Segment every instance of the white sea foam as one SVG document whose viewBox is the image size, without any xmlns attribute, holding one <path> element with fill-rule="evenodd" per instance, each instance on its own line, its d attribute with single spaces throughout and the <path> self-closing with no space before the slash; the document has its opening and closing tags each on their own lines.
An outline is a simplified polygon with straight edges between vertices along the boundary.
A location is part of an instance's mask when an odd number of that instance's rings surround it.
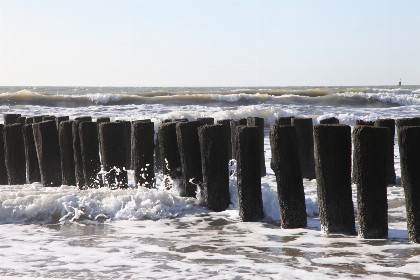
<svg viewBox="0 0 420 280">
<path fill-rule="evenodd" d="M 402 95 L 400 91 L 394 92 L 396 91 L 386 91 L 370 92 L 354 92 L 338 93 L 337 96 L 352 97 L 352 98 L 357 97 L 362 98 L 366 100 L 377 100 L 389 103 L 404 105 L 416 105 L 420 104 L 420 96 L 417 92 L 415 93 L 410 91 Z"/>
</svg>

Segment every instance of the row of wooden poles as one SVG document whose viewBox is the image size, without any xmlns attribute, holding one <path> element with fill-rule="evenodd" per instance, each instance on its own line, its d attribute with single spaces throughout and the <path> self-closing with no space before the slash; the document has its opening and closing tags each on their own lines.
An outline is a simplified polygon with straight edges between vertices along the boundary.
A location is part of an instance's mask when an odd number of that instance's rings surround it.
<svg viewBox="0 0 420 280">
<path fill-rule="evenodd" d="M 215 211 L 224 211 L 230 205 L 229 184 L 229 160 L 235 158 L 237 162 L 237 176 L 240 218 L 244 221 L 254 221 L 264 217 L 261 189 L 261 178 L 266 172 L 264 154 L 264 119 L 255 117 L 236 120 L 219 120 L 216 125 L 213 118 L 200 118 L 195 121 L 185 119 L 165 120 L 159 126 L 155 143 L 154 123 L 149 120 L 111 122 L 109 118 L 99 118 L 94 123 L 91 117 L 76 118 L 45 116 L 25 118 L 17 114 L 4 114 L 3 138 L 4 154 L 0 151 L 0 184 L 21 184 L 41 181 L 44 186 L 77 185 L 81 189 L 96 187 L 124 188 L 128 186 L 127 169 L 134 169 L 135 186 L 155 187 L 155 170 L 163 170 L 165 186 L 169 189 L 177 179 L 183 184 L 183 196 L 196 197 L 197 186 L 202 184 L 206 206 Z M 340 124 L 336 118 L 325 119 L 313 128 L 312 118 L 283 117 L 276 119 L 276 125 L 270 127 L 271 167 L 276 176 L 282 228 L 298 228 L 307 226 L 305 198 L 302 178 L 317 179 L 317 190 L 321 227 L 327 233 L 355 234 L 355 217 L 353 208 L 351 184 L 352 180 L 357 186 L 357 215 L 359 235 L 364 238 L 386 238 L 388 233 L 387 185 L 395 183 L 394 148 L 395 125 L 397 126 L 401 164 L 402 183 L 406 198 L 408 232 L 410 241 L 420 243 L 420 118 L 390 119 L 380 119 L 374 122 L 357 121 L 353 134 L 353 170 L 352 165 L 352 138 L 350 126 Z"/>
</svg>

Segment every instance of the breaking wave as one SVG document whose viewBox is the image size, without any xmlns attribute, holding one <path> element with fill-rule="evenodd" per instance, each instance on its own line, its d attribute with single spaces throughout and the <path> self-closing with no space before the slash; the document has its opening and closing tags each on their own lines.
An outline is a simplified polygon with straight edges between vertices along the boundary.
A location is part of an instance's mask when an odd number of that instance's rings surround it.
<svg viewBox="0 0 420 280">
<path fill-rule="evenodd" d="M 0 95 L 0 105 L 32 105 L 56 107 L 81 107 L 103 105 L 129 105 L 154 104 L 177 105 L 229 106 L 259 104 L 287 105 L 296 104 L 343 106 L 370 107 L 386 107 L 406 105 L 420 105 L 420 88 L 405 89 L 391 88 L 297 88 L 251 89 L 211 88 L 170 88 L 166 89 L 130 88 L 72 88 L 36 88 L 32 89 L 10 88 L 2 87 Z"/>
</svg>

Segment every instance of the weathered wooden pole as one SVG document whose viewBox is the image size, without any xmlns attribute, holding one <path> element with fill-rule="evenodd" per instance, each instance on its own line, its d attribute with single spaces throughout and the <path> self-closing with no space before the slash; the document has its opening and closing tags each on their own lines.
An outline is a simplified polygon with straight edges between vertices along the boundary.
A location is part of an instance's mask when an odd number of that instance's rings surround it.
<svg viewBox="0 0 420 280">
<path fill-rule="evenodd" d="M 133 124 L 137 122 L 146 123 L 144 122 L 149 122 L 150 124 L 151 120 L 152 119 L 142 119 L 138 120 L 132 121 L 132 125 Z"/>
<path fill-rule="evenodd" d="M 5 163 L 5 153 L 4 138 L 3 134 L 4 126 L 3 124 L 0 124 L 0 185 L 7 185 L 8 183 L 8 178 L 7 171 Z"/>
<path fill-rule="evenodd" d="M 72 186 L 76 185 L 75 171 L 74 154 L 73 145 L 72 126 L 74 121 L 62 121 L 59 125 L 59 131 L 58 129 L 59 134 L 60 154 L 61 158 L 62 180 L 62 184 Z"/>
<path fill-rule="evenodd" d="M 34 123 L 33 117 L 27 117 L 25 120 L 25 124 L 30 124 Z"/>
<path fill-rule="evenodd" d="M 356 120 L 355 126 L 356 125 L 363 125 L 370 126 L 374 126 L 374 121 L 368 121 L 360 120 Z"/>
<path fill-rule="evenodd" d="M 81 189 L 85 188 L 85 184 L 83 170 L 83 163 L 82 158 L 81 147 L 79 131 L 79 127 L 80 125 L 83 121 L 79 120 L 75 120 L 72 124 L 72 135 L 74 158 L 75 174 L 76 184 L 79 189 Z"/>
<path fill-rule="evenodd" d="M 78 121 L 92 121 L 92 117 L 90 116 L 80 116 L 82 117 L 77 117 L 73 120 Z"/>
<path fill-rule="evenodd" d="M 25 150 L 23 132 L 22 128 L 23 128 L 22 124 L 11 124 L 4 126 L 3 131 L 4 140 L 5 162 L 6 167 L 8 176 L 8 181 L 9 185 L 24 184 L 26 183 L 26 167 Z"/>
<path fill-rule="evenodd" d="M 264 147 L 264 118 L 254 117 L 248 117 L 247 120 L 247 125 L 250 126 L 254 126 L 258 127 L 259 143 L 260 155 L 261 173 L 261 177 L 264 177 L 266 174 L 265 158 Z"/>
<path fill-rule="evenodd" d="M 395 120 L 393 119 L 379 119 L 375 121 L 374 126 L 377 127 L 385 127 L 389 129 L 388 147 L 387 150 L 387 184 L 395 184 L 396 182 L 396 177 L 394 163 L 394 150 L 395 128 Z"/>
<path fill-rule="evenodd" d="M 5 126 L 11 124 L 19 123 L 18 120 L 19 117 L 21 117 L 21 114 L 3 114 L 3 122 Z"/>
<path fill-rule="evenodd" d="M 356 120 L 355 127 L 358 126 L 364 125 L 365 126 L 374 126 L 375 121 L 370 121 Z M 352 183 L 355 183 L 356 181 L 356 175 L 355 175 L 357 172 L 357 164 L 355 162 L 356 160 L 353 156 L 353 161 L 352 178 Z"/>
<path fill-rule="evenodd" d="M 339 124 L 339 120 L 338 119 L 334 117 L 329 117 L 331 118 L 328 118 L 320 120 L 320 124 Z"/>
<path fill-rule="evenodd" d="M 279 199 L 281 223 L 282 228 L 297 228 L 306 227 L 307 223 L 305 197 L 300 165 L 298 140 L 295 127 L 291 126 L 280 126 L 276 125 L 270 127 L 270 141 L 272 154 L 271 163 L 271 167 L 276 175 L 278 198 Z"/>
<path fill-rule="evenodd" d="M 49 120 L 51 121 L 44 121 L 39 123 L 33 124 L 34 138 L 37 152 L 42 185 L 45 187 L 60 187 L 62 182 L 61 177 L 61 173 L 60 152 L 58 134 L 55 121 Z"/>
<path fill-rule="evenodd" d="M 420 126 L 420 117 L 416 117 L 414 118 L 401 118 L 396 120 L 396 124 L 397 130 L 402 127 L 405 126 Z"/>
<path fill-rule="evenodd" d="M 134 171 L 134 182 L 136 187 L 155 188 L 154 156 L 154 123 L 149 121 L 136 121 L 132 123 L 132 157 L 133 161 L 132 163 Z"/>
<path fill-rule="evenodd" d="M 101 164 L 100 160 L 99 151 L 98 130 L 96 122 L 82 122 L 79 126 L 79 132 L 82 160 L 83 172 L 85 184 L 85 188 L 98 188 L 103 186 L 102 174 L 100 174 L 101 168 Z"/>
<path fill-rule="evenodd" d="M 204 196 L 207 207 L 215 211 L 223 211 L 230 205 L 229 182 L 229 173 L 227 153 L 228 149 L 227 134 L 227 129 L 222 125 L 205 125 L 198 128 L 202 166 Z"/>
<path fill-rule="evenodd" d="M 279 117 L 275 119 L 275 124 L 278 125 L 292 125 L 291 120 L 296 117 L 293 116 L 289 116 L 287 117 Z"/>
<path fill-rule="evenodd" d="M 212 117 L 205 117 L 201 118 L 198 118 L 195 120 L 203 124 L 204 125 L 213 125 L 214 123 L 214 118 Z"/>
<path fill-rule="evenodd" d="M 26 121 L 26 117 L 18 117 L 16 123 L 21 123 L 19 124 L 25 125 Z"/>
<path fill-rule="evenodd" d="M 237 134 L 237 174 L 239 206 L 239 213 L 242 221 L 246 222 L 251 221 L 255 221 L 264 217 L 261 187 L 261 154 L 260 143 L 261 139 L 260 134 L 260 128 L 256 126 L 238 126 L 236 136 Z"/>
<path fill-rule="evenodd" d="M 420 243 L 420 126 L 402 126 L 399 130 L 398 138 L 401 164 L 401 169 L 402 187 L 404 187 L 407 217 L 407 226 L 409 241 L 416 243 Z"/>
<path fill-rule="evenodd" d="M 320 220 L 322 230 L 327 233 L 338 233 L 355 234 L 355 218 L 352 198 L 351 179 L 351 129 L 349 125 L 330 124 L 326 125 L 318 125 L 314 127 L 315 159 L 317 186 L 318 203 Z"/>
<path fill-rule="evenodd" d="M 387 174 L 386 155 L 388 143 L 389 132 L 387 128 L 359 125 L 354 128 L 353 133 L 354 153 L 353 155 L 355 167 L 354 180 L 357 185 L 357 200 L 358 208 L 357 212 L 359 236 L 363 238 L 386 238 L 388 234 L 387 207 L 387 191 L 386 176 Z"/>
<path fill-rule="evenodd" d="M 127 130 L 124 123 L 116 122 L 113 123 L 109 122 L 99 123 L 99 136 L 101 152 L 101 157 L 104 171 L 106 172 L 104 178 L 105 186 L 106 186 L 112 189 L 121 188 L 128 188 L 128 182 L 127 171 L 125 167 L 126 163 L 126 160 Z"/>
<path fill-rule="evenodd" d="M 62 121 L 67 121 L 69 120 L 69 116 L 58 116 L 60 117 L 56 117 L 55 122 L 56 120 L 56 125 L 58 131 L 59 127 L 59 126 Z"/>
<path fill-rule="evenodd" d="M 227 130 L 228 134 L 227 133 L 228 149 L 228 158 L 229 160 L 232 159 L 232 142 L 231 138 L 230 121 L 231 123 L 232 119 L 224 119 L 222 120 L 218 120 L 217 123 L 218 124 L 224 125 Z"/>
<path fill-rule="evenodd" d="M 158 133 L 162 165 L 164 178 L 164 184 L 167 189 L 173 188 L 173 181 L 182 179 L 182 171 L 179 153 L 177 142 L 176 127 L 177 122 L 169 122 L 167 123 L 162 123 L 159 127 L 159 131 Z"/>
<path fill-rule="evenodd" d="M 300 165 L 301 167 L 302 177 L 311 180 L 316 178 L 315 169 L 314 153 L 313 130 L 313 123 L 312 118 L 292 118 L 291 123 L 295 127 L 298 139 L 299 149 Z"/>
<path fill-rule="evenodd" d="M 57 117 L 53 116 L 47 115 L 49 116 L 44 116 L 42 117 L 42 121 L 49 121 L 50 120 L 56 122 L 56 118 Z"/>
<path fill-rule="evenodd" d="M 33 116 L 32 120 L 33 118 L 33 123 L 37 123 L 42 122 L 43 116 Z"/>
<path fill-rule="evenodd" d="M 130 165 L 133 170 L 134 170 L 134 158 L 133 154 L 135 153 L 134 149 L 135 149 L 133 142 L 134 135 L 133 134 L 133 128 L 135 123 L 150 123 L 151 121 L 151 119 L 142 119 L 140 120 L 136 120 L 131 122 L 131 128 L 130 133 L 132 134 L 127 136 L 130 137 L 131 137 L 131 148 L 130 146 L 131 152 L 131 163 Z M 155 136 L 154 129 L 153 130 L 153 145 L 151 148 L 154 150 L 149 153 L 151 153 L 153 157 L 155 148 L 154 143 L 154 134 Z M 153 170 L 153 181 L 155 172 Z M 155 165 L 153 162 L 153 167 L 155 170 Z"/>
<path fill-rule="evenodd" d="M 170 121 L 177 122 L 188 122 L 189 121 L 188 118 L 177 118 L 179 119 L 174 119 Z"/>
<path fill-rule="evenodd" d="M 232 120 L 230 123 L 231 138 L 232 150 L 232 159 L 236 159 L 236 151 L 237 147 L 236 138 L 236 127 L 240 125 L 247 125 L 247 119 L 243 118 L 243 119 Z"/>
<path fill-rule="evenodd" d="M 126 147 L 126 161 L 125 166 L 126 170 L 132 169 L 131 164 L 131 123 L 130 121 L 120 120 L 115 121 L 123 124 L 126 130 L 126 136 L 127 134 L 126 142 L 127 140 Z"/>
<path fill-rule="evenodd" d="M 190 122 L 180 122 L 176 124 L 177 141 L 184 182 L 184 191 L 181 195 L 189 197 L 196 197 L 197 186 L 202 183 L 202 170 L 201 163 L 200 144 L 198 134 L 198 128 L 203 124 L 199 121 L 194 121 Z"/>
<path fill-rule="evenodd" d="M 35 142 L 33 129 L 32 124 L 28 124 L 23 126 L 23 131 L 25 148 L 26 166 L 26 170 L 27 182 L 30 183 L 37 182 L 41 182 L 41 176 L 40 172 L 37 152 Z"/>
<path fill-rule="evenodd" d="M 101 117 L 97 118 L 96 122 L 99 123 L 106 122 L 110 122 L 110 118 L 108 117 Z"/>
</svg>

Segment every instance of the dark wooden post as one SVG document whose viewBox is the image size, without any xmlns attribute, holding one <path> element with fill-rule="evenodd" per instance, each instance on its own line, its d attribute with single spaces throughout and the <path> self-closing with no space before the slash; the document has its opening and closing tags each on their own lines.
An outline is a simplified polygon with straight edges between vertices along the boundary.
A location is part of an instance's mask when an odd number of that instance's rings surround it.
<svg viewBox="0 0 420 280">
<path fill-rule="evenodd" d="M 415 117 L 417 118 L 401 118 L 396 120 L 396 124 L 397 130 L 402 127 L 405 126 L 420 126 L 420 117 Z"/>
<path fill-rule="evenodd" d="M 261 177 L 264 177 L 266 174 L 265 158 L 264 147 L 264 118 L 252 117 L 248 117 L 247 120 L 247 125 L 250 126 L 254 126 L 258 127 L 259 141 L 260 155 L 261 173 Z"/>
<path fill-rule="evenodd" d="M 316 178 L 315 169 L 314 153 L 313 130 L 313 125 L 312 118 L 292 118 L 292 125 L 296 128 L 297 138 L 298 136 L 299 149 L 300 165 L 301 167 L 302 177 L 311 180 Z"/>
<path fill-rule="evenodd" d="M 92 121 L 92 117 L 90 116 L 80 116 L 82 117 L 77 117 L 73 120 L 78 121 Z"/>
<path fill-rule="evenodd" d="M 357 185 L 358 215 L 358 227 L 359 235 L 363 238 L 386 238 L 388 233 L 387 208 L 386 159 L 387 144 L 389 133 L 387 128 L 360 125 L 355 127 L 353 131 L 354 151 L 354 164 L 356 165 L 355 182 Z"/>
<path fill-rule="evenodd" d="M 81 147 L 79 131 L 79 127 L 82 122 L 81 120 L 74 120 L 72 124 L 72 133 L 73 147 L 74 157 L 75 173 L 76 185 L 81 189 L 85 188 L 85 184 L 83 170 Z"/>
<path fill-rule="evenodd" d="M 133 127 L 134 123 L 150 123 L 151 121 L 151 119 L 142 119 L 140 120 L 136 120 L 131 122 L 131 128 L 130 133 L 132 134 L 127 136 L 130 137 L 131 137 L 131 148 L 130 146 L 131 152 L 131 163 L 130 165 L 133 170 L 134 170 L 134 158 L 133 154 L 135 153 L 134 149 L 135 149 L 133 142 L 134 135 L 133 134 Z M 153 157 L 155 148 L 154 143 L 154 134 L 155 136 L 154 129 L 153 130 L 153 144 L 152 149 L 153 147 L 153 151 L 151 153 Z M 154 174 L 155 172 L 153 170 L 153 177 L 154 179 Z M 153 168 L 155 168 L 154 162 L 153 164 Z"/>
<path fill-rule="evenodd" d="M 271 163 L 271 167 L 276 175 L 278 196 L 280 208 L 281 224 L 282 228 L 297 228 L 306 227 L 307 223 L 305 197 L 301 172 L 300 168 L 299 151 L 297 135 L 295 127 L 291 126 L 276 126 L 270 127 L 270 141 L 272 154 Z"/>
<path fill-rule="evenodd" d="M 49 120 L 51 121 L 44 121 L 39 123 L 33 124 L 33 129 L 36 148 L 37 152 L 42 184 L 45 187 L 57 187 L 61 186 L 61 175 L 60 152 L 58 134 L 55 121 Z"/>
<path fill-rule="evenodd" d="M 127 130 L 124 123 L 118 122 L 111 123 L 110 122 L 99 123 L 99 135 L 101 151 L 101 155 L 104 171 L 106 172 L 104 177 L 106 186 L 112 189 L 121 188 L 127 188 L 128 184 L 127 171 L 125 167 L 126 161 Z"/>
<path fill-rule="evenodd" d="M 328 118 L 320 120 L 320 124 L 339 124 L 339 120 L 337 118 L 333 117 L 329 118 Z"/>
<path fill-rule="evenodd" d="M 374 121 L 368 121 L 360 120 L 356 120 L 355 126 L 356 125 L 361 125 L 370 126 L 374 126 Z"/>
<path fill-rule="evenodd" d="M 199 121 L 194 121 L 190 122 L 180 122 L 176 124 L 177 141 L 184 182 L 184 191 L 181 195 L 189 197 L 196 197 L 197 184 L 198 185 L 202 183 L 202 174 L 201 161 L 200 146 L 198 134 L 198 128 L 203 124 Z"/>
<path fill-rule="evenodd" d="M 26 166 L 27 182 L 30 183 L 37 182 L 41 182 L 41 176 L 40 172 L 38 159 L 35 142 L 33 129 L 32 124 L 28 124 L 23 126 L 23 131 L 25 148 Z"/>
<path fill-rule="evenodd" d="M 246 222 L 251 221 L 255 221 L 264 217 L 261 187 L 261 164 L 260 133 L 260 128 L 256 126 L 238 126 L 237 129 L 237 166 L 238 194 L 239 202 L 239 213 L 242 221 Z"/>
<path fill-rule="evenodd" d="M 27 117 L 25 120 L 25 124 L 32 124 L 34 121 L 33 117 Z"/>
<path fill-rule="evenodd" d="M 379 119 L 375 121 L 374 126 L 377 127 L 385 127 L 389 129 L 388 147 L 387 150 L 387 184 L 395 184 L 396 182 L 396 177 L 394 163 L 394 150 L 395 128 L 395 120 L 393 119 Z"/>
<path fill-rule="evenodd" d="M 110 122 L 110 118 L 108 117 L 101 117 L 97 118 L 96 122 L 99 123 L 106 122 Z"/>
<path fill-rule="evenodd" d="M 136 187 L 140 186 L 148 188 L 155 188 L 154 157 L 154 123 L 149 121 L 136 121 L 132 123 L 132 157 L 133 161 L 132 163 L 134 171 L 134 182 Z"/>
<path fill-rule="evenodd" d="M 367 126 L 374 126 L 374 121 L 370 121 L 356 120 L 355 127 L 358 126 L 364 125 Z M 353 158 L 353 162 L 352 177 L 352 182 L 355 183 L 356 181 L 356 175 L 355 175 L 357 172 L 357 163 L 356 165 L 355 160 L 357 159 Z"/>
<path fill-rule="evenodd" d="M 44 116 L 42 117 L 42 121 L 46 121 L 50 120 L 56 122 L 56 117 L 55 116 L 51 116 L 47 115 L 49 116 Z"/>
<path fill-rule="evenodd" d="M 33 123 L 37 123 L 42 122 L 43 116 L 34 116 L 33 119 Z"/>
<path fill-rule="evenodd" d="M 227 153 L 228 149 L 227 135 L 227 131 L 223 125 L 205 125 L 198 128 L 202 166 L 204 195 L 207 207 L 215 211 L 223 211 L 230 205 L 229 182 L 229 174 Z"/>
<path fill-rule="evenodd" d="M 56 117 L 55 122 L 56 120 L 56 125 L 58 131 L 59 127 L 59 126 L 62 121 L 67 121 L 69 120 L 69 116 L 58 116 L 60 117 Z"/>
<path fill-rule="evenodd" d="M 204 125 L 213 125 L 214 123 L 214 118 L 212 117 L 208 117 L 204 118 L 198 118 L 195 120 L 203 124 Z"/>
<path fill-rule="evenodd" d="M 178 180 L 182 178 L 182 171 L 178 148 L 177 143 L 176 126 L 177 122 L 170 122 L 166 123 L 162 123 L 159 127 L 159 131 L 158 133 L 162 165 L 163 169 L 163 175 L 165 176 L 164 183 L 165 187 L 168 189 L 172 188 L 173 184 L 173 180 Z"/>
<path fill-rule="evenodd" d="M 126 161 L 125 166 L 126 170 L 132 169 L 131 164 L 131 123 L 130 121 L 118 120 L 115 122 L 121 123 L 123 124 L 126 130 L 127 139 L 125 140 L 127 141 L 126 146 Z"/>
<path fill-rule="evenodd" d="M 6 125 L 18 123 L 18 118 L 21 117 L 21 114 L 3 114 L 4 125 L 6 126 Z"/>
<path fill-rule="evenodd" d="M 232 142 L 231 138 L 230 121 L 231 123 L 232 119 L 225 119 L 223 120 L 218 120 L 217 123 L 218 124 L 224 125 L 227 130 L 228 151 L 228 158 L 229 160 L 232 159 Z"/>
<path fill-rule="evenodd" d="M 420 243 L 420 167 L 420 126 L 402 126 L 399 130 L 398 138 L 401 164 L 401 169 L 402 185 L 404 189 L 407 215 L 407 226 L 409 241 L 416 243 Z"/>
<path fill-rule="evenodd" d="M 318 125 L 314 127 L 315 157 L 317 184 L 317 189 L 319 212 L 321 227 L 327 234 L 332 233 L 340 233 L 355 234 L 355 218 L 352 198 L 351 179 L 351 128 L 347 125 Z"/>
<path fill-rule="evenodd" d="M 275 119 L 275 124 L 278 125 L 292 125 L 291 120 L 296 117 L 293 116 L 289 116 L 287 117 L 279 117 Z"/>
<path fill-rule="evenodd" d="M 236 140 L 236 127 L 240 125 L 247 125 L 247 119 L 243 118 L 244 119 L 232 120 L 230 123 L 231 138 L 232 148 L 232 159 L 236 159 L 236 155 L 237 143 L 235 142 Z"/>
<path fill-rule="evenodd" d="M 59 134 L 60 154 L 61 158 L 62 180 L 62 184 L 72 186 L 76 185 L 75 171 L 74 154 L 73 145 L 72 126 L 74 121 L 62 121 L 59 125 Z"/>
<path fill-rule="evenodd" d="M 22 124 L 11 124 L 4 126 L 3 132 L 4 140 L 5 160 L 5 164 L 7 169 L 8 177 L 8 181 L 9 185 L 24 184 L 26 183 L 26 164 L 25 153 L 24 140 L 22 128 L 23 128 Z"/>
<path fill-rule="evenodd" d="M 4 138 L 3 133 L 4 129 L 4 125 L 2 124 L 0 124 L 0 185 L 7 185 L 8 183 L 8 176 L 6 167 L 5 162 L 5 153 Z"/>
<path fill-rule="evenodd" d="M 79 126 L 79 131 L 81 151 L 82 156 L 83 176 L 84 174 L 85 187 L 90 188 L 98 188 L 103 186 L 103 182 L 101 173 L 101 166 L 99 152 L 98 130 L 96 122 L 82 122 Z"/>
<path fill-rule="evenodd" d="M 16 124 L 17 123 L 21 123 L 19 124 L 25 125 L 26 121 L 26 117 L 18 117 Z"/>
</svg>

